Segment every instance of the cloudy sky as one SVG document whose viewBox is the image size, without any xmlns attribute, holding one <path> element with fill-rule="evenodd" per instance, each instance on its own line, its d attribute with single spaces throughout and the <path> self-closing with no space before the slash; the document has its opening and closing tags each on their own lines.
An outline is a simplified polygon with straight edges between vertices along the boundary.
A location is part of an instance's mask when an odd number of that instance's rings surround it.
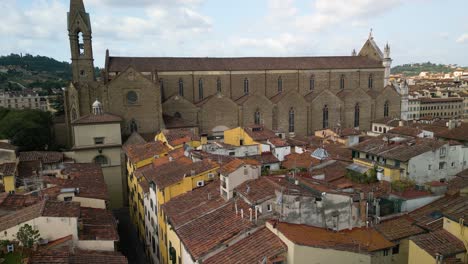
<svg viewBox="0 0 468 264">
<path fill-rule="evenodd" d="M 349 55 L 354 47 L 358 51 L 366 40 L 370 27 L 378 44 L 382 46 L 388 41 L 391 47 L 394 64 L 429 61 L 440 63 L 454 63 L 468 67 L 468 0 L 254 0 L 84 0 L 87 11 L 91 15 L 95 63 L 102 67 L 106 48 L 115 56 L 254 56 Z M 25 53 L 44 55 L 67 61 L 70 57 L 65 13 L 69 10 L 69 0 L 0 0 L 0 54 Z"/>
</svg>

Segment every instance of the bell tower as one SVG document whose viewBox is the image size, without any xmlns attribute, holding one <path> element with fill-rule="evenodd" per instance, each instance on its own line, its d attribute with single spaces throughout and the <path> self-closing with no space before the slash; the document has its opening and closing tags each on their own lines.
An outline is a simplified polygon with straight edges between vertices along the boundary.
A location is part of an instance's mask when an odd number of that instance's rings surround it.
<svg viewBox="0 0 468 264">
<path fill-rule="evenodd" d="M 92 49 L 92 34 L 90 18 L 84 7 L 83 0 L 70 0 L 70 10 L 68 13 L 68 28 L 70 45 L 71 51 L 72 67 L 73 83 L 82 83 L 93 82 L 95 79 L 93 54 Z"/>
</svg>

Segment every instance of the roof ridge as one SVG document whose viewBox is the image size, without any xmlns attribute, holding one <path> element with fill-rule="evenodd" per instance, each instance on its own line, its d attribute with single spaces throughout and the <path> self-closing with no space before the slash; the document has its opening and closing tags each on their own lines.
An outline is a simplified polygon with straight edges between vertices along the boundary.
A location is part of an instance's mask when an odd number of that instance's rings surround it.
<svg viewBox="0 0 468 264">
<path fill-rule="evenodd" d="M 201 218 L 218 210 L 219 209 L 223 208 L 231 204 L 233 202 L 229 202 L 222 204 L 222 205 L 211 210 L 206 212 L 203 214 L 181 225 L 174 229 L 177 230 Z"/>
</svg>

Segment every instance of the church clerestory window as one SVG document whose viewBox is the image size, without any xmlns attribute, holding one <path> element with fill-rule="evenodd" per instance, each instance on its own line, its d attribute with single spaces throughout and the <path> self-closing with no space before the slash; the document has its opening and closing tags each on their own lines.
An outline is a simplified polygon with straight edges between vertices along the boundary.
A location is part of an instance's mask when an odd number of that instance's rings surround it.
<svg viewBox="0 0 468 264">
<path fill-rule="evenodd" d="M 254 122 L 256 125 L 260 125 L 261 123 L 261 114 L 259 109 L 257 109 L 254 114 Z"/>
<path fill-rule="evenodd" d="M 199 90 L 199 100 L 203 100 L 204 96 L 203 91 L 204 93 L 203 81 L 204 80 L 200 78 L 198 84 L 199 88 L 198 86 Z"/>
<path fill-rule="evenodd" d="M 278 84 L 277 90 L 278 88 L 278 93 L 281 93 L 283 90 L 283 81 L 281 75 L 278 79 L 278 83 L 277 86 Z"/>
<path fill-rule="evenodd" d="M 246 77 L 244 80 L 244 94 L 247 95 L 249 94 L 249 81 Z"/>
<path fill-rule="evenodd" d="M 373 88 L 373 74 L 369 74 L 368 81 L 368 88 L 371 89 Z"/>
<path fill-rule="evenodd" d="M 217 88 L 217 92 L 219 92 L 219 94 L 222 90 L 222 86 L 221 79 L 219 78 L 217 78 L 216 86 Z"/>
<path fill-rule="evenodd" d="M 389 115 L 389 103 L 387 100 L 384 104 L 384 117 L 388 117 Z"/>
<path fill-rule="evenodd" d="M 359 103 L 356 103 L 355 107 L 354 116 L 354 127 L 359 127 L 360 121 L 360 108 Z"/>
<path fill-rule="evenodd" d="M 134 91 L 129 91 L 127 94 L 127 103 L 129 104 L 133 104 L 137 103 L 138 99 L 138 96 L 136 92 Z"/>
<path fill-rule="evenodd" d="M 345 75 L 343 75 L 345 74 L 341 75 L 340 80 L 340 88 L 342 91 L 345 87 Z"/>
<path fill-rule="evenodd" d="M 329 127 L 329 114 L 328 107 L 329 106 L 325 105 L 322 110 L 322 128 L 325 129 Z"/>
<path fill-rule="evenodd" d="M 295 113 L 294 108 L 290 108 L 289 113 L 289 132 L 291 133 L 295 131 Z"/>
<path fill-rule="evenodd" d="M 182 78 L 180 78 L 178 83 L 179 89 L 179 94 L 180 96 L 184 96 L 184 83 Z"/>
<path fill-rule="evenodd" d="M 309 90 L 312 91 L 315 89 L 315 76 L 313 75 L 310 76 L 309 85 Z"/>
</svg>

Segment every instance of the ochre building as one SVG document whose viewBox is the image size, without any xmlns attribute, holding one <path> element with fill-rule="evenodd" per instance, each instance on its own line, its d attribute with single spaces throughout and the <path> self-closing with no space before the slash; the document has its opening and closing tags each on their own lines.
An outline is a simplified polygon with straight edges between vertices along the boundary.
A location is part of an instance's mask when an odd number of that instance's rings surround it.
<svg viewBox="0 0 468 264">
<path fill-rule="evenodd" d="M 71 0 L 70 11 L 68 15 L 68 27 L 72 59 L 73 81 L 66 91 L 66 119 L 68 123 L 91 112 L 91 104 L 97 99 L 102 102 L 105 111 L 123 117 L 123 134 L 130 134 L 133 130 L 142 133 L 151 133 L 175 126 L 198 127 L 201 133 L 216 134 L 230 128 L 260 123 L 273 130 L 285 132 L 289 135 L 311 135 L 316 130 L 332 127 L 351 127 L 366 130 L 370 129 L 371 121 L 385 117 L 400 117 L 401 98 L 398 90 L 388 83 L 391 63 L 389 45 L 385 46 L 384 53 L 379 49 L 371 33 L 359 53 L 354 52 L 349 56 L 309 57 L 263 57 L 215 58 L 134 57 L 115 57 L 106 52 L 104 69 L 98 79 L 95 75 L 90 17 L 86 12 L 82 0 Z"/>
</svg>

